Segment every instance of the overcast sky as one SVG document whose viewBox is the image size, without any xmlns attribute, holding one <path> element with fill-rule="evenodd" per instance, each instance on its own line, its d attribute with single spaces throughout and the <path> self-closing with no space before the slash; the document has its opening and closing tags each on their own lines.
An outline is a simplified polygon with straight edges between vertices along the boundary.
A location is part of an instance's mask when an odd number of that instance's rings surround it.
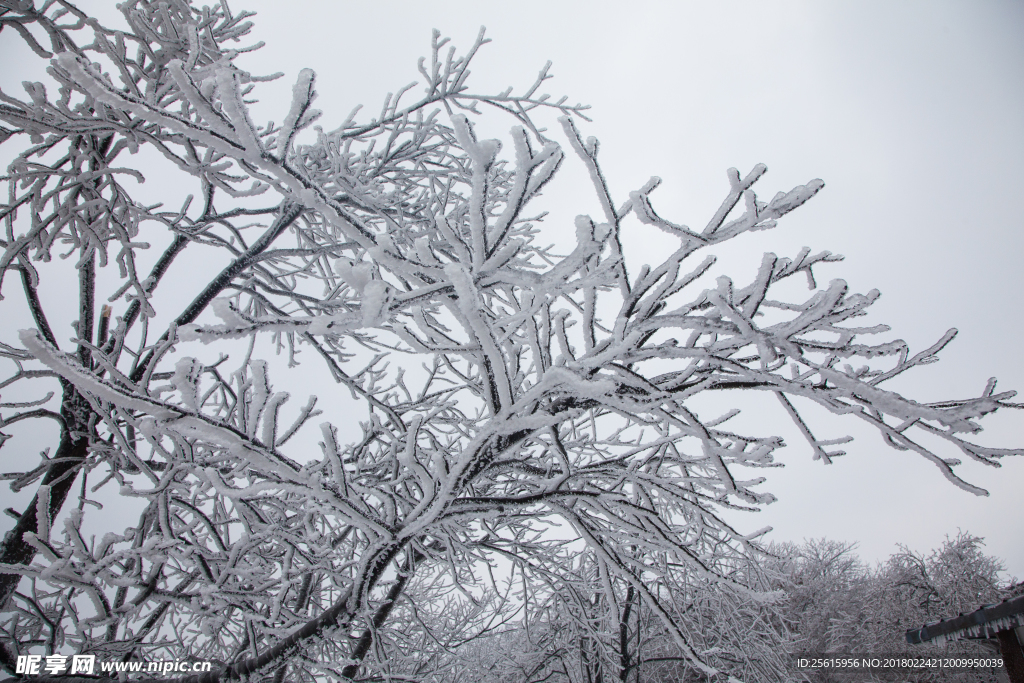
<svg viewBox="0 0 1024 683">
<path fill-rule="evenodd" d="M 792 257 L 802 246 L 844 254 L 848 260 L 819 272 L 819 283 L 842 277 L 857 291 L 882 290 L 868 323 L 886 323 L 916 351 L 928 346 L 952 326 L 962 331 L 939 363 L 913 372 L 892 387 L 921 402 L 978 395 L 991 375 L 1005 388 L 1024 389 L 1021 311 L 1024 214 L 1017 205 L 1024 150 L 1024 13 L 1023 2 L 650 2 L 327 2 L 231 1 L 232 10 L 256 9 L 254 36 L 268 45 L 239 63 L 255 73 L 286 72 L 283 80 L 261 87 L 256 119 L 283 119 L 294 77 L 303 66 L 316 69 L 324 127 L 337 126 L 357 103 L 377 112 L 384 95 L 418 78 L 416 59 L 428 52 L 433 27 L 466 48 L 484 24 L 491 39 L 475 62 L 471 91 L 491 93 L 529 85 L 547 59 L 555 62 L 545 91 L 592 105 L 583 133 L 601 139 L 603 167 L 619 204 L 655 174 L 665 181 L 652 197 L 658 212 L 675 222 L 703 226 L 727 192 L 725 169 L 765 163 L 770 171 L 758 184 L 764 197 L 820 176 L 826 189 L 771 231 L 748 236 L 734 248 L 716 250 L 722 258 L 715 272 L 747 282 L 765 250 Z M 820 438 L 855 435 L 847 455 L 828 467 L 811 460 L 810 450 L 778 412 L 755 415 L 762 433 L 783 435 L 789 445 L 765 487 L 780 499 L 762 512 L 734 520 L 746 532 L 771 524 L 775 540 L 823 537 L 857 542 L 866 560 L 883 560 L 901 544 L 926 552 L 960 529 L 985 537 L 988 552 L 1005 560 L 1009 572 L 1024 580 L 1024 458 L 1007 459 L 1000 470 L 965 463 L 960 475 L 992 493 L 982 499 L 955 488 L 922 458 L 886 448 L 877 436 L 818 413 L 809 414 Z M 578 166 L 570 162 L 547 194 L 553 212 L 546 228 L 573 234 L 572 216 L 598 212 Z M 1024 447 L 1024 410 L 987 418 L 979 441 L 988 445 Z M 634 263 L 657 260 L 660 244 L 647 233 L 623 236 Z M 487 135 L 505 135 L 511 123 L 500 121 Z"/>
<path fill-rule="evenodd" d="M 285 71 L 281 96 L 302 66 L 316 69 L 325 128 L 339 123 L 357 103 L 376 112 L 384 95 L 416 79 L 415 60 L 427 52 L 433 27 L 465 48 L 483 24 L 493 41 L 482 49 L 473 72 L 474 93 L 528 86 L 546 60 L 554 62 L 548 93 L 593 105 L 584 131 L 601 139 L 604 170 L 619 202 L 654 174 L 665 180 L 653 198 L 659 212 L 677 222 L 703 226 L 726 193 L 725 169 L 768 165 L 760 190 L 766 196 L 820 176 L 826 189 L 772 231 L 751 236 L 722 258 L 720 270 L 746 282 L 766 250 L 791 256 L 803 246 L 845 254 L 847 261 L 820 272 L 822 282 L 840 276 L 858 291 L 882 290 L 870 321 L 886 323 L 919 351 L 954 326 L 962 331 L 938 364 L 919 369 L 896 387 L 921 402 L 978 395 L 991 375 L 999 377 L 1002 387 L 1024 389 L 1021 307 L 1024 215 L 1017 205 L 1024 140 L 1024 2 L 642 2 L 497 2 L 287 3 L 234 1 L 231 7 L 257 10 L 255 35 L 268 46 L 244 62 L 255 72 Z M 1008 459 L 1001 469 L 965 464 L 964 477 L 992 493 L 983 499 L 954 488 L 924 459 L 886 448 L 877 436 L 830 419 L 818 419 L 821 435 L 858 437 L 831 467 L 811 461 L 809 447 L 774 413 L 766 431 L 786 435 L 785 468 L 771 473 L 766 487 L 781 499 L 761 513 L 736 520 L 744 530 L 775 526 L 772 538 L 790 540 L 824 536 L 858 542 L 864 559 L 883 560 L 901 543 L 925 552 L 959 529 L 986 537 L 987 551 L 1004 559 L 1010 572 L 1024 579 L 1024 458 Z M 547 193 L 564 206 L 548 227 L 572 232 L 570 220 L 576 213 L 598 213 L 582 178 L 566 167 L 567 180 Z M 981 440 L 991 445 L 1024 446 L 1024 411 L 987 418 Z"/>
</svg>

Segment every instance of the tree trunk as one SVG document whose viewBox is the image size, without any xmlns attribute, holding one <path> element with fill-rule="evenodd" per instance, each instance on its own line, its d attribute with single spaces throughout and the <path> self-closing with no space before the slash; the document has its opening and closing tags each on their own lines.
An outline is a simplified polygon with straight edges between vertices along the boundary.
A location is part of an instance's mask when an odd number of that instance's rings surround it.
<svg viewBox="0 0 1024 683">
<path fill-rule="evenodd" d="M 401 595 L 410 578 L 414 575 L 417 566 L 425 557 L 422 553 L 415 551 L 405 570 L 399 574 L 398 580 L 393 584 L 383 602 L 378 607 L 372 620 L 372 626 L 368 627 L 361 635 L 353 652 L 351 658 L 353 662 L 345 667 L 342 672 L 343 678 L 354 680 L 363 661 L 373 642 L 374 633 L 383 626 L 398 599 Z"/>
<path fill-rule="evenodd" d="M 89 421 L 93 414 L 87 401 L 71 384 L 65 384 L 61 413 L 64 423 L 61 433 L 61 440 L 54 459 L 55 463 L 48 468 L 41 485 L 49 487 L 49 503 L 46 510 L 50 523 L 59 512 L 76 478 L 77 470 L 88 454 L 89 435 Z M 6 534 L 0 547 L 0 563 L 12 565 L 28 565 L 37 551 L 23 537 L 26 532 L 39 533 L 39 520 L 37 516 L 40 495 L 38 492 L 20 516 L 14 528 Z M 21 579 L 20 574 L 6 573 L 0 575 L 0 609 L 5 609 L 6 604 L 15 591 Z"/>
<path fill-rule="evenodd" d="M 629 649 L 628 625 L 635 596 L 635 588 L 631 585 L 628 586 L 624 609 L 620 619 L 619 628 L 620 670 L 619 678 L 622 683 L 626 683 L 629 673 L 631 665 L 631 657 Z"/>
</svg>

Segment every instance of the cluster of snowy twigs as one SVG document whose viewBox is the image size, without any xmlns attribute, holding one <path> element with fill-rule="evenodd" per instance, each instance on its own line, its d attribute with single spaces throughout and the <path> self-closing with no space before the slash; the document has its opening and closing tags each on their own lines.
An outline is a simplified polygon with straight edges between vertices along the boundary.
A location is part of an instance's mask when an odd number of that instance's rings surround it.
<svg viewBox="0 0 1024 683">
<path fill-rule="evenodd" d="M 249 101 L 261 79 L 234 64 L 250 24 L 225 3 L 199 9 L 184 0 L 123 3 L 126 30 L 109 29 L 68 2 L 0 2 L 5 40 L 17 32 L 50 66 L 51 88 L 26 82 L 27 100 L 0 92 L 0 140 L 32 140 L 8 168 L 0 278 L 5 298 L 20 289 L 36 324 L 0 348 L 15 369 L 0 388 L 57 380 L 61 398 L 4 404 L 3 428 L 34 418 L 52 418 L 61 429 L 56 455 L 11 476 L 18 489 L 43 480 L 3 546 L 3 665 L 28 652 L 86 651 L 107 659 L 170 658 L 216 661 L 211 680 L 264 676 L 278 681 L 391 676 L 397 681 L 456 676 L 460 654 L 526 620 L 558 646 L 524 655 L 508 675 L 536 681 L 552 671 L 575 682 L 600 671 L 635 671 L 641 624 L 664 635 L 662 649 L 707 675 L 768 680 L 782 673 L 755 537 L 732 530 L 720 511 L 772 502 L 749 471 L 772 466 L 781 438 L 743 434 L 724 425 L 735 414 L 699 416 L 693 400 L 705 392 L 747 389 L 780 403 L 824 462 L 842 453 L 813 434 L 796 406 L 811 403 L 872 425 L 893 447 L 925 456 L 959 487 L 981 492 L 955 475 L 956 460 L 937 454 L 914 435 L 929 435 L 986 464 L 1019 452 L 981 447 L 963 437 L 980 430 L 976 419 L 1010 403 L 991 381 L 980 397 L 924 405 L 882 388 L 885 381 L 933 359 L 954 334 L 913 356 L 903 342 L 863 343 L 862 338 L 889 328 L 855 326 L 878 293 L 855 294 L 840 279 L 818 289 L 812 269 L 840 259 L 828 252 L 784 258 L 768 253 L 747 285 L 722 277 L 705 289 L 715 258 L 698 253 L 752 231 L 768 229 L 823 187 L 817 179 L 762 202 L 752 188 L 766 170 L 729 171 L 729 194 L 699 231 L 662 219 L 650 204 L 657 178 L 617 203 L 601 174 L 597 142 L 576 128 L 585 108 L 538 94 L 548 72 L 522 94 L 474 95 L 467 87 L 468 66 L 484 37 L 461 58 L 435 33 L 430 60 L 420 62 L 424 97 L 409 103 L 409 85 L 364 124 L 351 115 L 330 133 L 316 127 L 314 72 L 300 73 L 281 123 L 254 124 Z M 271 336 L 293 364 L 308 349 L 334 380 L 316 392 L 345 391 L 364 406 L 359 430 L 342 414 L 319 424 L 321 453 L 290 447 L 294 436 L 317 414 L 315 397 L 295 412 L 270 382 L 268 364 L 231 340 L 253 340 Z M 575 219 L 575 245 L 562 256 L 545 245 L 538 199 L 565 160 L 562 138 L 590 175 L 603 213 Z M 201 200 L 171 211 L 135 202 L 121 180 L 143 176 L 121 153 L 149 147 L 198 184 Z M 54 252 L 74 265 L 79 297 L 74 339 L 61 339 L 47 319 L 40 281 L 55 274 Z M 678 247 L 659 264 L 627 272 L 623 223 L 635 219 L 677 238 Z M 155 293 L 175 278 L 189 280 L 189 254 L 219 252 L 224 265 L 181 310 L 159 309 Z M 87 535 L 91 507 L 129 500 L 139 521 L 97 537 Z M 507 159 L 498 140 L 479 140 L 469 118 L 488 106 L 515 120 Z M 812 292 L 802 301 L 773 300 L 775 284 L 805 276 Z M 191 339 L 230 351 L 215 362 L 184 356 L 176 347 Z M 560 114 L 558 137 L 535 123 L 541 111 Z M 76 481 L 82 486 L 77 507 L 65 504 Z"/>
</svg>

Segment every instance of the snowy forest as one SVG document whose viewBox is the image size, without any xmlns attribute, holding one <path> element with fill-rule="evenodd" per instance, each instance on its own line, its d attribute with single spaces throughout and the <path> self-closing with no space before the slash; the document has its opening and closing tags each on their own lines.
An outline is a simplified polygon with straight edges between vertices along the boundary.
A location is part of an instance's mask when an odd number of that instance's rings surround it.
<svg viewBox="0 0 1024 683">
<path fill-rule="evenodd" d="M 34 58 L 21 92 L 0 91 L 2 181 L 0 453 L 8 526 L 0 550 L 0 667 L 17 679 L 19 656 L 91 654 L 103 661 L 212 661 L 211 672 L 160 680 L 565 682 L 834 680 L 792 668 L 798 652 L 913 652 L 904 631 L 1021 593 L 979 536 L 959 531 L 929 553 L 904 547 L 880 564 L 862 561 L 853 543 L 823 539 L 794 544 L 768 541 L 756 512 L 776 500 L 766 486 L 785 449 L 827 465 L 853 448 L 835 425 L 858 424 L 877 444 L 940 474 L 949 496 L 987 495 L 964 466 L 997 467 L 1024 453 L 1017 442 L 994 447 L 979 434 L 990 415 L 1022 408 L 994 378 L 978 377 L 975 395 L 904 396 L 905 374 L 927 374 L 957 330 L 915 349 L 868 315 L 880 292 L 856 291 L 840 278 L 843 257 L 824 249 L 764 254 L 752 272 L 723 272 L 715 249 L 772 230 L 823 189 L 822 179 L 774 188 L 765 164 L 722 170 L 720 206 L 693 228 L 658 211 L 658 176 L 637 187 L 615 187 L 605 172 L 590 108 L 551 91 L 550 62 L 528 83 L 491 92 L 477 89 L 470 67 L 489 41 L 485 31 L 458 47 L 435 30 L 412 83 L 386 94 L 379 110 L 318 111 L 316 73 L 254 74 L 243 68 L 255 16 L 225 2 L 125 0 L 115 23 L 64 0 L 0 0 L 0 42 L 19 41 Z M 572 166 L 584 180 L 590 201 L 567 222 L 554 210 L 556 179 Z M 644 229 L 672 243 L 652 264 L 636 261 Z M 768 411 L 786 418 L 799 443 L 748 417 Z M 290 102 L 260 101 L 261 86 L 288 77 Z M 977 672 L 900 680 L 996 681 L 994 672 Z M 947 652 L 992 653 L 983 642 L 947 644 Z"/>
</svg>

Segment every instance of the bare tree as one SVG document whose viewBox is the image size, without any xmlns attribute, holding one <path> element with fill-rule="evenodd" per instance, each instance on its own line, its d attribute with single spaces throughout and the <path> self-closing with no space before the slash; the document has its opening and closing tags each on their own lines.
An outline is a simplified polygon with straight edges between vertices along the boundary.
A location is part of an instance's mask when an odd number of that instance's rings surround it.
<svg viewBox="0 0 1024 683">
<path fill-rule="evenodd" d="M 895 448 L 918 452 L 960 488 L 982 494 L 953 471 L 958 463 L 918 441 L 919 433 L 986 465 L 1022 451 L 980 447 L 962 437 L 980 430 L 977 419 L 1009 404 L 1014 392 L 996 393 L 994 379 L 978 398 L 919 404 L 881 387 L 886 380 L 932 360 L 955 332 L 915 355 L 900 341 L 871 344 L 860 340 L 889 328 L 853 325 L 879 293 L 853 294 L 840 279 L 818 289 L 812 269 L 840 260 L 832 253 L 767 254 L 748 285 L 723 276 L 705 288 L 715 258 L 698 253 L 751 231 L 769 229 L 822 188 L 818 179 L 761 202 L 752 189 L 766 168 L 729 172 L 727 197 L 702 230 L 660 218 L 649 199 L 658 178 L 618 202 L 600 171 L 597 141 L 576 128 L 585 108 L 539 94 L 548 68 L 521 94 L 474 95 L 466 81 L 484 32 L 462 58 L 435 33 L 430 59 L 419 62 L 423 98 L 407 102 L 414 83 L 388 96 L 378 116 L 359 123 L 354 112 L 329 133 L 316 127 L 314 73 L 301 71 L 280 125 L 253 123 L 249 99 L 261 79 L 233 63 L 250 24 L 223 4 L 198 9 L 184 0 L 123 3 L 125 30 L 107 28 L 65 0 L 36 7 L 28 0 L 1 4 L 0 25 L 49 61 L 52 84 L 26 83 L 27 99 L 0 94 L 5 145 L 30 139 L 8 169 L 0 284 L 8 297 L 16 276 L 35 325 L 2 346 L 14 369 L 2 387 L 56 382 L 55 393 L 5 406 L 4 427 L 41 417 L 57 422 L 61 434 L 55 455 L 12 475 L 16 489 L 43 479 L 2 546 L 4 666 L 29 650 L 92 652 L 109 659 L 213 659 L 218 669 L 203 680 L 356 678 L 384 665 L 391 620 L 416 624 L 424 638 L 438 640 L 439 605 L 454 595 L 473 607 L 456 620 L 469 643 L 512 613 L 498 558 L 523 567 L 546 567 L 572 539 L 599 564 L 605 586 L 590 600 L 644 605 L 690 668 L 709 678 L 731 670 L 699 647 L 674 604 L 652 586 L 678 571 L 687 590 L 724 590 L 753 602 L 767 599 L 756 584 L 731 575 L 737 561 L 757 553 L 755 537 L 733 530 L 720 510 L 753 509 L 773 499 L 746 470 L 773 466 L 781 438 L 746 434 L 723 426 L 735 413 L 702 416 L 697 399 L 708 392 L 747 390 L 782 404 L 818 457 L 828 463 L 838 442 L 815 438 L 800 412 L 801 401 L 870 424 Z M 255 352 L 259 336 L 270 336 L 293 364 L 309 351 L 364 410 L 358 430 L 346 413 L 320 424 L 319 454 L 291 440 L 315 414 L 316 397 L 291 415 L 269 378 L 277 369 Z M 538 199 L 565 159 L 562 148 L 537 121 L 546 110 L 560 116 L 560 134 L 589 173 L 602 213 L 575 219 L 575 245 L 563 256 L 545 245 Z M 179 174 L 196 180 L 199 200 L 168 211 L 135 201 L 118 178 L 142 176 L 121 154 L 152 149 Z M 76 272 L 78 307 L 74 338 L 62 340 L 38 291 L 41 278 L 68 278 L 50 258 L 55 249 Z M 623 224 L 637 219 L 679 241 L 663 262 L 629 273 Z M 171 311 L 156 295 L 175 279 L 195 285 L 188 258 L 213 251 L 224 263 L 185 307 Z M 514 119 L 509 160 L 497 140 L 479 140 L 468 117 L 486 108 Z M 115 502 L 138 511 L 138 522 L 91 537 L 91 507 Z M 806 276 L 811 294 L 781 301 L 776 284 Z M 190 339 L 205 342 L 218 356 L 195 359 L 179 348 Z M 723 619 L 720 643 L 736 643 L 737 622 Z M 76 481 L 81 487 L 77 508 L 64 509 Z"/>
</svg>

